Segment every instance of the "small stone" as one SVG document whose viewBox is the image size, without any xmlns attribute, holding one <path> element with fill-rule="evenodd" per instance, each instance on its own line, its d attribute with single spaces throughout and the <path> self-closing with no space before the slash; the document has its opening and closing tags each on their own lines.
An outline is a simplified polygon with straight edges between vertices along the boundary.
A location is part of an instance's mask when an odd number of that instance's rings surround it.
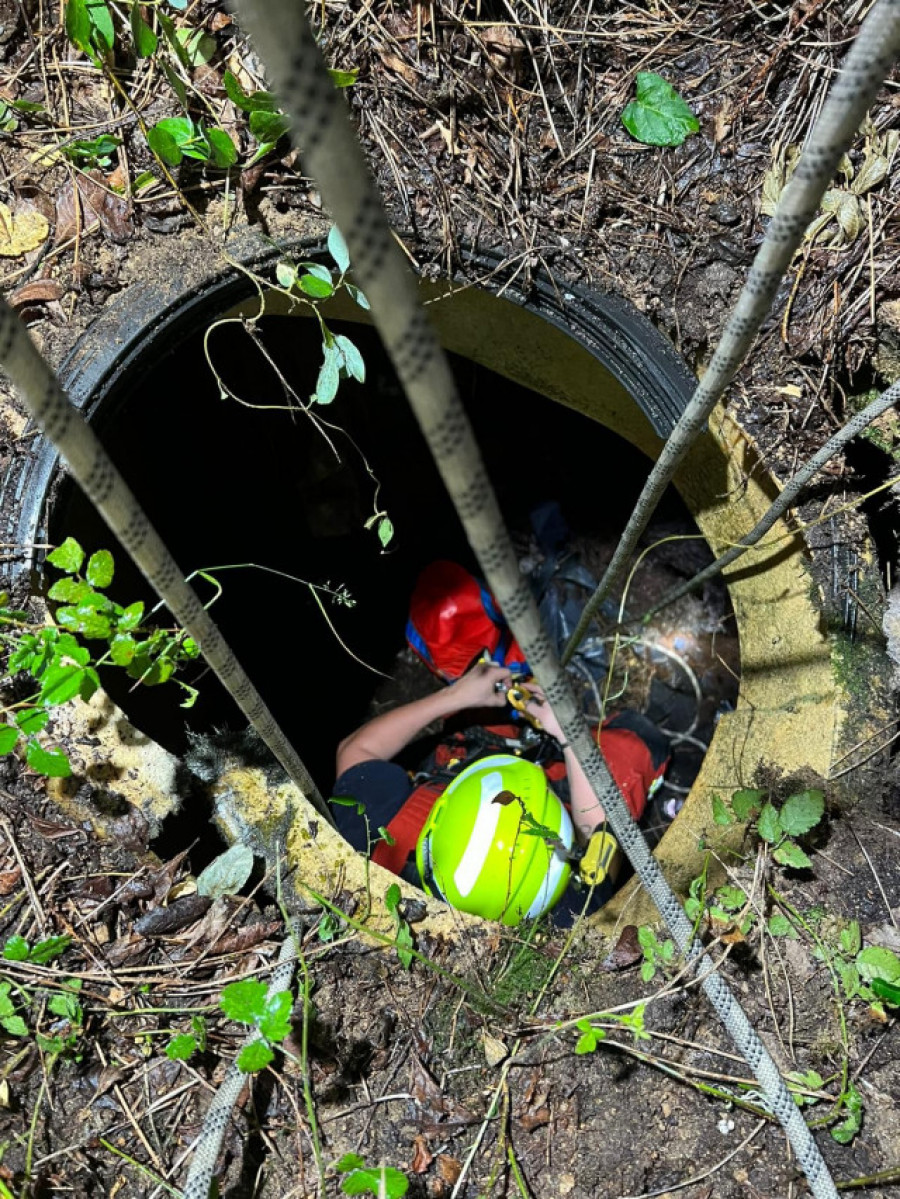
<svg viewBox="0 0 900 1199">
<path fill-rule="evenodd" d="M 665 1118 L 671 1117 L 672 1110 L 671 1106 L 668 1102 L 663 1102 L 662 1107 L 662 1113 Z"/>
<path fill-rule="evenodd" d="M 747 1169 L 739 1168 L 733 1171 L 733 1179 L 740 1184 L 746 1184 L 749 1180 L 749 1175 Z"/>
</svg>

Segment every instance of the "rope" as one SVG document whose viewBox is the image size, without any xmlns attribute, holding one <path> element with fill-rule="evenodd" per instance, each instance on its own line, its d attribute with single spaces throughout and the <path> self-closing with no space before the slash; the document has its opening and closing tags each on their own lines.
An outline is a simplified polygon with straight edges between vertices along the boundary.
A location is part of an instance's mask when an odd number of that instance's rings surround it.
<svg viewBox="0 0 900 1199">
<path fill-rule="evenodd" d="M 66 397 L 50 367 L 45 362 L 11 308 L 0 299 L 0 363 L 43 433 L 56 447 L 78 483 L 174 617 L 199 646 L 204 657 L 246 717 L 299 789 L 331 824 L 333 820 L 316 785 L 193 589 L 186 583 L 181 570 L 89 425 Z"/>
<path fill-rule="evenodd" d="M 349 248 L 357 280 L 370 300 L 374 319 L 484 573 L 508 621 L 605 811 L 615 834 L 682 951 L 693 961 L 705 951 L 628 811 L 590 735 L 521 575 L 472 431 L 439 344 L 417 301 L 415 282 L 397 250 L 349 122 L 345 105 L 331 83 L 300 4 L 285 0 L 236 0 L 234 6 L 269 70 L 276 91 L 294 123 L 296 141 Z M 836 1199 L 837 1190 L 806 1123 L 771 1058 L 723 978 L 710 972 L 701 984 L 732 1039 L 752 1069 L 773 1113 L 780 1120 L 817 1199 Z M 900 40 L 900 0 L 884 0 L 871 14 L 833 94 L 843 117 L 840 143 L 821 161 L 813 154 L 816 177 L 837 160 L 862 118 L 854 104 L 862 88 L 868 104 L 891 64 L 889 25 L 893 19 Z M 809 220 L 798 210 L 775 224 L 780 237 L 804 230 Z M 796 173 L 801 181 L 810 169 L 801 163 Z M 758 273 L 752 276 L 754 288 L 764 284 Z M 741 360 L 737 356 L 731 364 L 731 374 Z"/>
</svg>

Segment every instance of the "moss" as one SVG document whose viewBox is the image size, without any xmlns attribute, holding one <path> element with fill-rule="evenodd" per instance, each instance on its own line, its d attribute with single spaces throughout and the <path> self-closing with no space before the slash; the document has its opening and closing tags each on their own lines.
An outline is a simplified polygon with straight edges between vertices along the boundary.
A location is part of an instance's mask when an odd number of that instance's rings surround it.
<svg viewBox="0 0 900 1199">
<path fill-rule="evenodd" d="M 548 978 L 553 966 L 554 959 L 540 946 L 532 942 L 519 945 L 513 952 L 507 966 L 493 984 L 493 997 L 504 1006 L 516 1007 L 525 1001 L 535 997 Z"/>
<path fill-rule="evenodd" d="M 846 632 L 841 631 L 834 636 L 832 651 L 832 663 L 836 679 L 841 683 L 850 697 L 868 708 L 872 693 L 873 681 L 882 675 L 884 662 L 881 646 L 870 638 L 851 639 Z"/>
</svg>

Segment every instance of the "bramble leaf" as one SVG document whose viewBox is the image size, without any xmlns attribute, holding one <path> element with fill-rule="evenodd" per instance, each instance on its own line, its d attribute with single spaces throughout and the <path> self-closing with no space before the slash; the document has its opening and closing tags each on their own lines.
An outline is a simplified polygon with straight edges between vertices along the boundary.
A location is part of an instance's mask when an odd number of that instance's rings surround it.
<svg viewBox="0 0 900 1199">
<path fill-rule="evenodd" d="M 900 982 L 900 960 L 895 953 L 888 949 L 877 946 L 868 946 L 859 953 L 856 958 L 856 965 L 862 978 L 868 981 L 876 978 L 892 984 Z"/>
<path fill-rule="evenodd" d="M 198 1048 L 196 1038 L 190 1034 L 176 1034 L 168 1043 L 165 1048 L 166 1057 L 174 1061 L 187 1061 Z"/>
<path fill-rule="evenodd" d="M 766 798 L 766 792 L 753 789 L 741 789 L 734 792 L 731 799 L 731 805 L 735 815 L 739 821 L 746 821 L 759 812 Z"/>
<path fill-rule="evenodd" d="M 762 808 L 758 821 L 757 827 L 760 837 L 770 843 L 775 843 L 780 837 L 782 832 L 777 809 L 768 801 Z"/>
<path fill-rule="evenodd" d="M 46 750 L 37 741 L 29 740 L 26 751 L 26 760 L 29 767 L 45 777 L 64 778 L 71 776 L 71 767 L 67 756 L 62 749 Z"/>
<path fill-rule="evenodd" d="M 812 867 L 812 861 L 808 856 L 795 842 L 786 841 L 773 851 L 773 857 L 779 864 L 796 869 L 805 869 Z"/>
<path fill-rule="evenodd" d="M 84 560 L 84 551 L 77 541 L 71 537 L 67 537 L 64 542 L 47 556 L 47 560 L 53 565 L 73 575 L 79 571 Z"/>
<path fill-rule="evenodd" d="M 9 725 L 0 724 L 0 755 L 4 755 L 10 753 L 17 743 L 20 730 Z"/>
<path fill-rule="evenodd" d="M 798 935 L 795 928 L 787 917 L 780 913 L 775 913 L 770 918 L 767 924 L 767 930 L 772 937 L 785 937 L 791 939 L 797 939 Z"/>
<path fill-rule="evenodd" d="M 290 1017 L 293 1004 L 293 998 L 290 991 L 286 990 L 277 993 L 267 1001 L 266 1010 L 259 1022 L 259 1031 L 266 1040 L 275 1043 L 283 1041 L 289 1034 L 291 1027 Z"/>
<path fill-rule="evenodd" d="M 28 943 L 24 937 L 18 934 L 14 934 L 7 939 L 2 952 L 2 956 L 5 960 L 16 961 L 27 961 L 29 951 L 29 947 Z"/>
<path fill-rule="evenodd" d="M 274 1053 L 264 1040 L 258 1040 L 244 1047 L 238 1057 L 236 1062 L 238 1069 L 245 1073 L 253 1073 L 263 1069 L 274 1060 Z"/>
<path fill-rule="evenodd" d="M 824 813 L 824 796 L 821 791 L 810 789 L 789 797 L 780 810 L 779 817 L 783 831 L 790 836 L 799 836 L 809 831 L 819 823 Z"/>
<path fill-rule="evenodd" d="M 248 1024 L 256 1025 L 266 1010 L 266 984 L 257 980 L 245 979 L 227 985 L 222 991 L 220 1005 L 225 1015 L 231 1019 Z"/>
<path fill-rule="evenodd" d="M 734 818 L 719 795 L 715 793 L 712 797 L 712 809 L 714 824 L 722 826 L 727 826 L 733 823 Z"/>
</svg>

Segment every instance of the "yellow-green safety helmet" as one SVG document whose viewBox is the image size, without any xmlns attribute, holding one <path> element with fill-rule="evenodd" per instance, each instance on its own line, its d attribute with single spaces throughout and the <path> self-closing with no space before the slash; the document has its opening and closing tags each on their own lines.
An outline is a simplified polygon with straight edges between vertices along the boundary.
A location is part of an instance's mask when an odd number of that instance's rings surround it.
<svg viewBox="0 0 900 1199">
<path fill-rule="evenodd" d="M 549 836 L 530 831 L 524 813 L 553 834 L 553 838 L 570 851 L 574 837 L 570 815 L 549 786 L 544 772 L 535 764 L 510 755 L 498 754 L 481 759 L 464 769 L 438 798 L 419 836 L 416 852 L 417 866 L 425 890 L 461 910 L 512 926 L 541 915 L 559 902 L 572 872 L 566 856 Z"/>
</svg>

